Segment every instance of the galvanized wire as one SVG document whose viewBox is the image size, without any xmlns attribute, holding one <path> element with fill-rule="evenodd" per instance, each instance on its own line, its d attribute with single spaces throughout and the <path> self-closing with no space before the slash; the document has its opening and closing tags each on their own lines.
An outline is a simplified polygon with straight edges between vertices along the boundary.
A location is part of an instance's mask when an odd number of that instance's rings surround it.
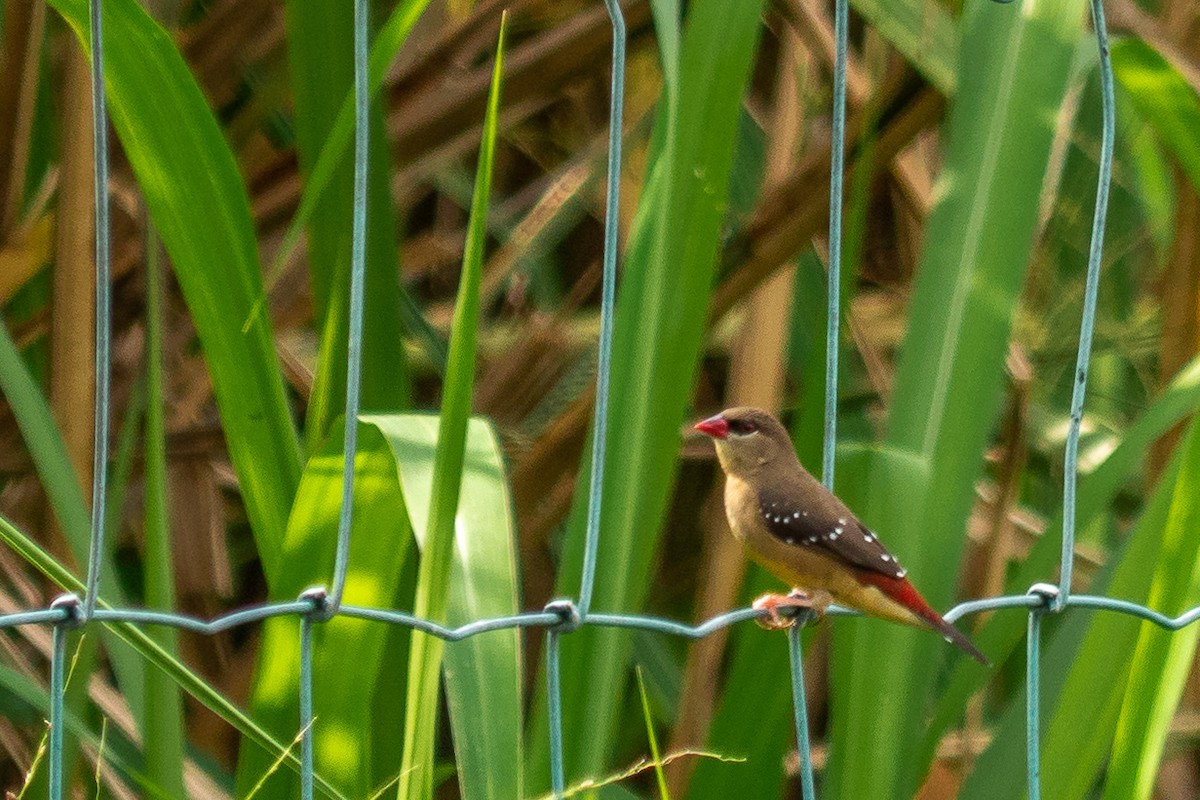
<svg viewBox="0 0 1200 800">
<path fill-rule="evenodd" d="M 843 209 L 844 187 L 845 114 L 848 48 L 848 0 L 836 0 L 834 26 L 835 49 L 831 135 L 831 165 L 829 225 L 829 251 L 827 285 L 826 369 L 823 444 L 822 480 L 825 487 L 833 492 L 835 483 L 835 470 L 839 349 Z"/>
<path fill-rule="evenodd" d="M 793 692 L 793 713 L 797 739 L 797 747 L 799 758 L 803 800 L 814 800 L 816 796 L 811 758 L 809 723 L 807 713 L 807 703 L 803 669 L 803 654 L 801 636 L 802 626 L 808 615 L 796 619 L 788 630 L 790 673 Z"/>
<path fill-rule="evenodd" d="M 613 30 L 613 48 L 605 213 L 602 282 L 601 321 L 598 348 L 597 378 L 585 548 L 579 606 L 581 616 L 586 617 L 590 609 L 593 592 L 599 541 L 607 432 L 613 322 L 615 303 L 617 257 L 617 229 L 619 200 L 626 35 L 625 23 L 618 0 L 605 0 Z"/>
<path fill-rule="evenodd" d="M 1027 671 L 1026 694 L 1027 729 L 1027 790 L 1029 800 L 1039 800 L 1040 796 L 1040 681 L 1036 679 L 1040 672 L 1040 631 L 1044 608 L 1032 608 L 1027 616 L 1027 640 L 1026 667 Z"/>
<path fill-rule="evenodd" d="M 281 616 L 300 618 L 300 666 L 301 792 L 304 799 L 314 796 L 312 662 L 313 626 L 336 615 L 413 628 L 450 642 L 501 629 L 545 629 L 552 788 L 557 798 L 565 791 L 559 640 L 583 626 L 635 629 L 692 639 L 762 616 L 765 612 L 749 608 L 735 609 L 694 625 L 643 615 L 589 613 L 596 567 L 604 467 L 616 266 L 616 233 L 625 59 L 625 28 L 617 0 L 606 0 L 614 32 L 600 343 L 584 571 L 579 601 L 557 600 L 543 610 L 472 622 L 453 628 L 400 611 L 343 605 L 351 523 L 365 261 L 367 134 L 367 29 L 365 0 L 355 0 L 355 179 L 348 348 L 344 479 L 332 592 L 311 588 L 295 601 L 268 603 L 204 619 L 171 612 L 97 606 L 107 462 L 108 372 L 110 329 L 107 187 L 108 163 L 99 0 L 91 3 L 92 91 L 95 127 L 97 304 L 96 335 L 96 456 L 93 480 L 93 523 L 85 598 L 65 594 L 48 608 L 0 615 L 0 629 L 26 625 L 53 625 L 53 644 L 50 672 L 49 793 L 52 800 L 63 797 L 63 733 L 67 633 L 88 622 L 166 625 L 207 635 Z M 1099 52 L 1104 122 L 1097 192 L 1066 456 L 1061 578 L 1058 586 L 1038 584 L 1028 594 L 978 599 L 959 604 L 944 615 L 951 622 L 970 614 L 1006 609 L 1024 609 L 1028 615 L 1027 658 L 1028 787 L 1030 798 L 1039 797 L 1040 622 L 1045 613 L 1074 608 L 1111 611 L 1137 617 L 1172 631 L 1200 620 L 1200 607 L 1171 618 L 1137 603 L 1092 595 L 1073 595 L 1069 593 L 1075 526 L 1075 490 L 1079 433 L 1094 323 L 1113 150 L 1114 119 L 1113 86 L 1102 0 L 1091 0 Z M 835 51 L 828 305 L 826 406 L 823 478 L 832 487 L 836 426 L 837 354 L 844 154 L 847 0 L 837 0 L 835 8 Z M 815 800 L 799 626 L 789 629 L 789 658 L 803 797 Z M 827 613 L 836 616 L 856 613 L 835 606 Z"/>
<path fill-rule="evenodd" d="M 1063 538 L 1061 556 L 1060 593 L 1055 606 L 1056 611 L 1069 596 L 1072 573 L 1076 515 L 1076 492 L 1079 439 L 1091 352 L 1113 158 L 1115 129 L 1115 104 L 1112 67 L 1103 4 L 1103 0 L 1092 0 L 1091 5 L 1099 57 L 1102 109 L 1102 133 L 1097 190 L 1092 227 L 1079 342 L 1071 405 L 1070 422 L 1064 458 Z"/>
<path fill-rule="evenodd" d="M 368 138 L 368 10 L 366 0 L 354 0 L 354 133 L 355 141 L 351 263 L 345 407 L 344 412 L 343 481 L 333 581 L 328 604 L 328 613 L 335 614 L 342 601 L 348 567 L 353 506 L 354 467 L 357 450 L 357 429 L 359 408 L 366 249 Z"/>
<path fill-rule="evenodd" d="M 108 197 L 108 174 L 107 116 L 104 83 L 102 0 L 91 0 L 89 5 L 95 225 L 95 357 L 94 364 L 95 392 L 91 529 L 83 613 L 86 620 L 94 609 L 99 587 L 101 556 L 106 515 L 110 401 L 111 299 L 110 231 Z"/>
</svg>

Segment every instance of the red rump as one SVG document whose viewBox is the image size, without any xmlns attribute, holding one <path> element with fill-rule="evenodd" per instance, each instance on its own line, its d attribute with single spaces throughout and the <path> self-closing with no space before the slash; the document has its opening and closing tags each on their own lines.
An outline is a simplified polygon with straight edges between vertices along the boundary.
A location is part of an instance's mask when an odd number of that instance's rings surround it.
<svg viewBox="0 0 1200 800">
<path fill-rule="evenodd" d="M 874 586 L 886 595 L 938 628 L 945 624 L 940 615 L 935 612 L 907 578 L 896 578 L 879 572 L 869 571 L 859 571 L 857 577 L 860 582 L 866 584 Z"/>
</svg>

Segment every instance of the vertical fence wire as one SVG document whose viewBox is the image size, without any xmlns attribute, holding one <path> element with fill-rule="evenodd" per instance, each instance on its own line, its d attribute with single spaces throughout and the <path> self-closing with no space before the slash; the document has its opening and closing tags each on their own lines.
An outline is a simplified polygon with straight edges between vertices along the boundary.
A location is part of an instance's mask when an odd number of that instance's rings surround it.
<svg viewBox="0 0 1200 800">
<path fill-rule="evenodd" d="M 811 755 L 809 726 L 803 668 L 803 655 L 801 638 L 802 626 L 807 619 L 807 613 L 798 618 L 788 631 L 790 669 L 793 694 L 793 707 L 803 800 L 815 800 L 816 796 L 815 791 Z"/>
<path fill-rule="evenodd" d="M 834 491 L 837 429 L 841 262 L 842 258 L 845 143 L 846 81 L 848 54 L 848 0 L 836 0 L 834 14 L 834 33 L 835 45 L 833 79 L 829 213 L 828 229 L 829 247 L 827 278 L 826 366 L 822 471 L 822 482 L 827 489 Z M 815 800 L 816 796 L 811 756 L 806 694 L 804 684 L 801 627 L 806 617 L 802 616 L 788 629 L 790 669 L 793 694 L 793 708 L 803 800 Z"/>
<path fill-rule="evenodd" d="M 339 518 L 333 583 L 328 602 L 329 613 L 335 613 L 341 604 L 347 575 L 353 510 L 354 468 L 357 446 L 357 421 L 360 403 L 360 386 L 366 245 L 366 213 L 368 145 L 368 115 L 369 101 L 367 79 L 368 45 L 368 12 L 366 0 L 354 0 L 354 174 L 351 263 L 346 380 L 346 399 L 344 413 L 344 455 L 342 497 Z"/>
<path fill-rule="evenodd" d="M 834 21 L 835 51 L 833 82 L 830 183 L 829 240 L 826 347 L 826 364 L 822 480 L 826 488 L 833 492 L 835 475 L 840 313 L 840 293 L 842 250 L 842 224 L 843 220 L 846 78 L 848 54 L 848 0 L 836 0 Z"/>
<path fill-rule="evenodd" d="M 1076 492 L 1079 440 L 1094 327 L 1113 159 L 1115 126 L 1115 104 L 1112 68 L 1104 10 L 1102 0 L 1092 0 L 1091 5 L 1099 58 L 1102 110 L 1102 135 L 1096 196 L 1090 245 L 1078 350 L 1071 405 L 1070 424 L 1065 451 L 1063 527 L 1059 592 L 1054 608 L 1061 611 L 1069 597 L 1073 566 L 1074 541 L 1076 530 Z"/>
<path fill-rule="evenodd" d="M 50 800 L 63 800 L 64 767 L 63 763 L 65 718 L 64 711 L 66 651 L 68 627 L 67 620 L 54 624 L 52 635 L 52 648 L 50 682 L 50 712 L 48 782 Z"/>
<path fill-rule="evenodd" d="M 85 619 L 90 618 L 94 610 L 98 591 L 106 511 L 108 452 L 110 408 L 111 296 L 110 290 L 111 276 L 109 228 L 107 118 L 104 87 L 102 0 L 90 0 L 91 97 L 92 107 L 95 233 L 95 393 L 91 529 L 83 613 Z"/>
<path fill-rule="evenodd" d="M 1040 796 L 1040 633 L 1041 621 L 1044 611 L 1043 607 L 1030 608 L 1028 615 L 1027 632 L 1026 685 L 1027 739 L 1028 800 L 1039 800 Z"/>
<path fill-rule="evenodd" d="M 617 231 L 623 122 L 623 102 L 626 49 L 626 27 L 618 0 L 605 0 L 613 31 L 612 68 L 608 153 L 606 180 L 607 197 L 605 209 L 600 332 L 599 336 L 597 378 L 593 428 L 593 439 L 583 573 L 579 601 L 580 616 L 586 617 L 591 605 L 598 552 L 607 431 L 613 321 L 615 302 L 617 256 Z"/>
<path fill-rule="evenodd" d="M 301 800 L 314 800 L 314 750 L 313 733 L 314 711 L 313 707 L 312 630 L 314 622 L 312 614 L 304 614 L 300 621 L 300 672 L 299 723 L 301 727 Z"/>
<path fill-rule="evenodd" d="M 565 790 L 563 743 L 562 703 L 560 679 L 559 634 L 555 628 L 547 631 L 545 647 L 546 651 L 547 685 L 549 728 L 549 749 L 552 793 L 554 800 L 559 800 L 563 797 Z"/>
</svg>

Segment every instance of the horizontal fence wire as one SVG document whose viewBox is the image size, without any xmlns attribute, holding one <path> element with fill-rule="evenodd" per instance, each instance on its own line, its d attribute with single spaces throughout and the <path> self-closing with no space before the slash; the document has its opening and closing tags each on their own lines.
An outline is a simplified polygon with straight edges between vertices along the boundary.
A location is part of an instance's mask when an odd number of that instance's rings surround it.
<svg viewBox="0 0 1200 800">
<path fill-rule="evenodd" d="M 623 115 L 622 103 L 626 49 L 624 21 L 617 0 L 605 0 L 614 32 L 599 352 L 584 573 L 578 600 L 556 599 L 544 609 L 450 627 L 398 610 L 343 605 L 351 525 L 356 425 L 346 422 L 343 498 L 331 592 L 310 588 L 296 600 L 261 604 L 205 619 L 178 613 L 134 608 L 111 608 L 98 599 L 107 463 L 110 331 L 107 114 L 105 110 L 101 0 L 90 0 L 96 225 L 96 428 L 92 534 L 84 596 L 62 595 L 47 608 L 0 615 L 0 629 L 29 625 L 53 626 L 50 674 L 49 798 L 60 800 L 64 795 L 63 747 L 67 633 L 74 628 L 95 623 L 168 626 L 207 635 L 284 616 L 298 618 L 300 642 L 300 766 L 302 798 L 314 794 L 312 665 L 313 627 L 337 616 L 406 627 L 452 642 L 500 629 L 544 629 L 546 633 L 551 783 L 555 798 L 565 792 L 559 639 L 584 626 L 635 629 L 694 640 L 767 614 L 766 609 L 738 608 L 693 625 L 647 615 L 591 613 L 590 606 L 598 553 L 617 255 L 616 224 Z M 1031 800 L 1039 797 L 1040 626 L 1043 615 L 1071 609 L 1091 609 L 1126 614 L 1174 631 L 1200 620 L 1200 607 L 1172 617 L 1131 601 L 1069 592 L 1074 538 L 1078 442 L 1094 324 L 1114 144 L 1113 80 L 1102 0 L 1090 0 L 1099 54 L 1103 112 L 1103 137 L 1066 454 L 1061 573 L 1059 584 L 1036 584 L 1026 594 L 984 598 L 959 603 L 944 615 L 950 623 L 971 614 L 1021 608 L 1028 614 L 1027 652 L 1028 790 Z M 826 406 L 823 480 L 831 487 L 836 436 L 838 325 L 844 154 L 848 0 L 836 0 L 833 129 L 831 172 Z M 354 0 L 355 172 L 346 418 L 357 418 L 365 257 L 367 130 L 367 0 Z M 806 614 L 787 633 L 803 798 L 815 799 L 799 627 L 808 619 Z M 835 605 L 826 612 L 834 617 L 858 613 Z"/>
</svg>

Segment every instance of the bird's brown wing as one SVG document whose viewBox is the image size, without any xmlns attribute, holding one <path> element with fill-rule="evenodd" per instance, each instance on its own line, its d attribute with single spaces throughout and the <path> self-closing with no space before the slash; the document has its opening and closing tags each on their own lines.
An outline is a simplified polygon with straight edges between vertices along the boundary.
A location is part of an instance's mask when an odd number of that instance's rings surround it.
<svg viewBox="0 0 1200 800">
<path fill-rule="evenodd" d="M 861 569 L 880 573 L 895 578 L 905 578 L 906 571 L 889 551 L 880 543 L 877 536 L 867 528 L 837 498 L 827 494 L 820 496 L 818 502 L 799 505 L 797 499 L 806 495 L 811 499 L 815 493 L 791 491 L 775 487 L 765 487 L 758 492 L 759 511 L 767 530 L 772 536 L 790 546 L 815 549 Z"/>
</svg>

